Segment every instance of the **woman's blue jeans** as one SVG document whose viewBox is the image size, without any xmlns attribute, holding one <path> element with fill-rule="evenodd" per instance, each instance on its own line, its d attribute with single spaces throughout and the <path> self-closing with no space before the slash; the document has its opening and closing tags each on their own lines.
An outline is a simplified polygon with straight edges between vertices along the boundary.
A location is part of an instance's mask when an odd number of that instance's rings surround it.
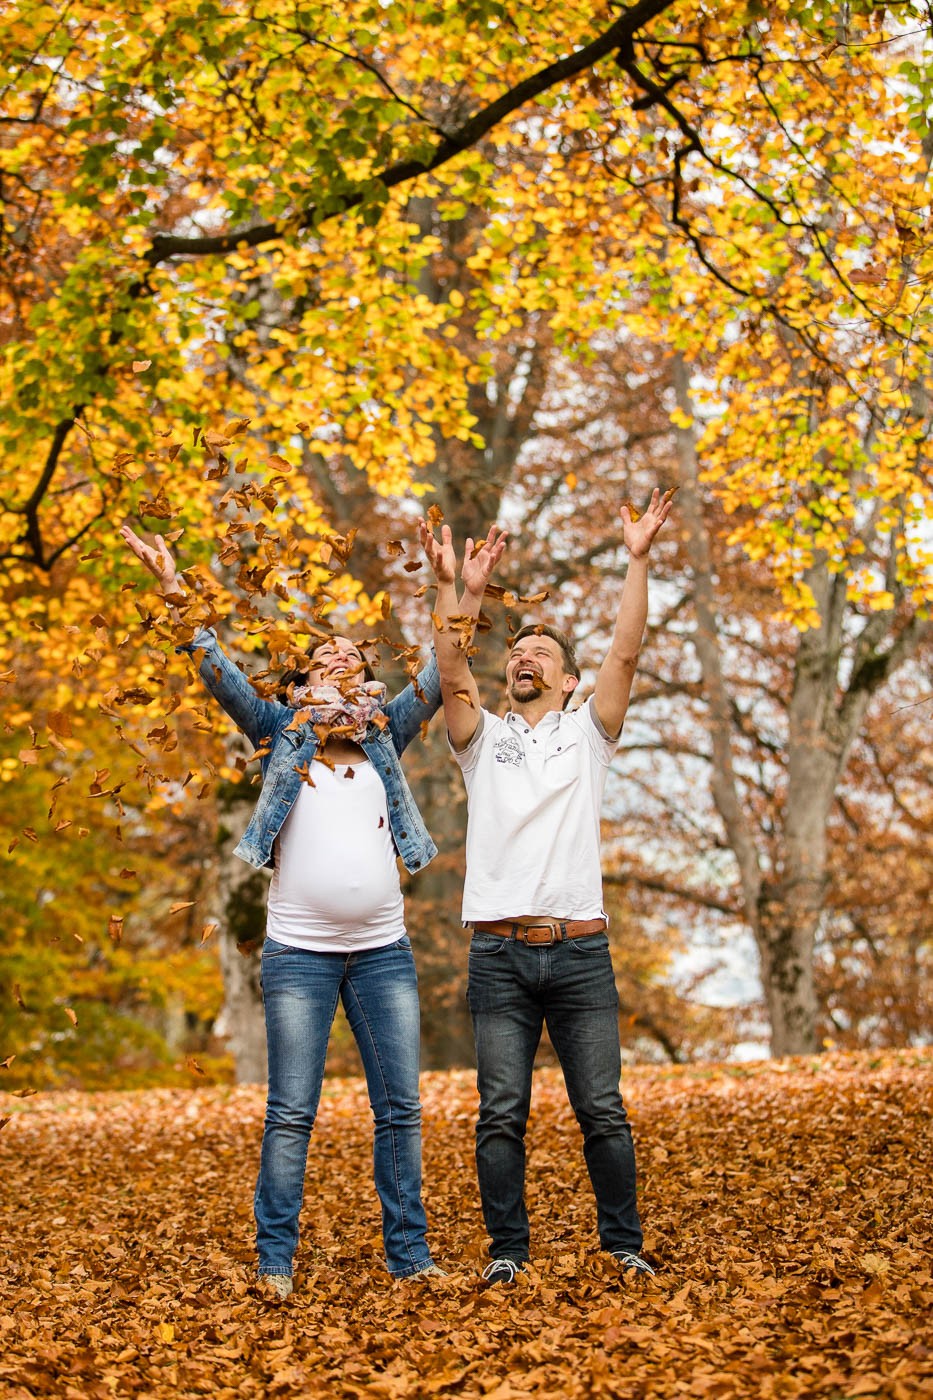
<svg viewBox="0 0 933 1400">
<path fill-rule="evenodd" d="M 269 1064 L 268 1098 L 259 1172 L 254 1201 L 260 1274 L 291 1275 L 299 1236 L 298 1221 L 302 1200 L 309 1139 L 321 1093 L 327 1046 L 339 996 L 361 1055 L 375 1121 L 374 1177 L 381 1204 L 384 1245 L 388 1270 L 396 1278 L 414 1274 L 431 1262 L 421 1195 L 421 1110 L 419 1094 L 419 1009 L 416 972 L 408 936 L 386 947 L 350 953 L 322 953 L 292 948 L 266 938 L 261 962 Z"/>
<path fill-rule="evenodd" d="M 598 1232 L 602 1249 L 640 1252 L 643 1237 L 636 1201 L 636 1168 L 632 1136 L 619 1088 L 621 1065 L 618 1025 L 618 998 L 607 937 L 605 933 L 539 946 L 476 931 L 471 940 L 468 992 L 476 1045 L 480 1107 L 476 1133 L 476 1161 L 485 1222 L 491 1238 L 490 1255 L 525 1262 L 529 1257 L 529 1222 L 524 1199 L 526 1125 L 530 1107 L 534 1058 L 545 1023 L 562 1068 L 569 1098 L 583 1135 L 583 1153 L 596 1199 Z"/>
</svg>

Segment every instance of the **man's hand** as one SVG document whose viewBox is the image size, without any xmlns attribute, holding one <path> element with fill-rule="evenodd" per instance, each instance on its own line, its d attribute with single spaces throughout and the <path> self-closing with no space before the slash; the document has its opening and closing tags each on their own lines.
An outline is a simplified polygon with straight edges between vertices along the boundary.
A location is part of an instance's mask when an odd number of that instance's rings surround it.
<svg viewBox="0 0 933 1400">
<path fill-rule="evenodd" d="M 453 584 L 456 576 L 456 557 L 452 541 L 452 535 L 449 526 L 443 525 L 441 531 L 441 541 L 436 540 L 432 530 L 425 519 L 420 519 L 419 524 L 419 538 L 426 557 L 434 572 L 438 584 Z"/>
<path fill-rule="evenodd" d="M 673 492 L 666 492 L 662 499 L 659 488 L 655 488 L 648 507 L 644 514 L 634 521 L 630 507 L 626 504 L 620 508 L 624 543 L 632 558 L 642 558 L 648 555 L 653 540 L 670 513 Z"/>
<path fill-rule="evenodd" d="M 507 540 L 507 532 L 492 524 L 486 537 L 475 546 L 472 538 L 467 538 L 461 573 L 461 577 L 467 592 L 475 597 L 481 598 L 490 579 L 503 554 Z"/>
<path fill-rule="evenodd" d="M 120 528 L 121 537 L 137 557 L 158 581 L 164 594 L 169 595 L 178 592 L 176 563 L 162 536 L 155 535 L 156 547 L 148 546 L 127 524 Z"/>
</svg>

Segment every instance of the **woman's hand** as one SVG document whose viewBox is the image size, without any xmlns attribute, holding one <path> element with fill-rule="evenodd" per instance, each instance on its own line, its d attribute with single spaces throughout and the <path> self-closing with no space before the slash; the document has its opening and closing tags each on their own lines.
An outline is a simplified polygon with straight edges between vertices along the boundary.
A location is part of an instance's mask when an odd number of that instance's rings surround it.
<svg viewBox="0 0 933 1400">
<path fill-rule="evenodd" d="M 178 592 L 176 563 L 162 536 L 155 535 L 155 547 L 146 544 L 127 524 L 120 528 L 121 537 L 137 557 L 158 581 L 164 594 L 169 595 Z"/>
</svg>

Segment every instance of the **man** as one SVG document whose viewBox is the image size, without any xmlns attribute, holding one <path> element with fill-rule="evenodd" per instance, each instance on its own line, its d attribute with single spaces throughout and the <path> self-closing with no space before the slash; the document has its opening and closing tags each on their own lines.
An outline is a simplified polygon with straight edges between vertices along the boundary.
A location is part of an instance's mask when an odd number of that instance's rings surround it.
<svg viewBox="0 0 933 1400">
<path fill-rule="evenodd" d="M 647 615 L 648 551 L 671 508 L 655 489 L 647 512 L 636 521 L 626 505 L 620 511 L 629 565 L 608 654 L 599 670 L 594 696 L 576 710 L 565 709 L 581 677 L 569 641 L 553 627 L 524 626 L 513 640 L 505 671 L 510 709 L 503 720 L 482 707 L 468 666 L 467 651 L 483 590 L 505 544 L 504 534 L 493 528 L 477 548 L 468 538 L 461 573 L 465 593 L 458 603 L 455 586 L 456 560 L 449 527 L 438 542 L 423 522 L 421 540 L 438 582 L 434 635 L 449 739 L 467 788 L 468 816 L 463 921 L 472 927 L 468 992 L 476 1045 L 480 1110 L 476 1133 L 476 1161 L 491 1258 L 483 1277 L 492 1283 L 511 1284 L 529 1259 L 529 1223 L 524 1201 L 525 1137 L 535 1053 L 545 1023 L 561 1064 L 569 1098 L 583 1133 L 585 1159 L 596 1199 L 599 1241 L 627 1277 L 654 1272 L 641 1255 L 643 1236 L 637 1208 L 634 1147 L 619 1089 L 621 1068 L 617 995 L 602 900 L 599 817 L 607 771 L 621 734 Z"/>
</svg>

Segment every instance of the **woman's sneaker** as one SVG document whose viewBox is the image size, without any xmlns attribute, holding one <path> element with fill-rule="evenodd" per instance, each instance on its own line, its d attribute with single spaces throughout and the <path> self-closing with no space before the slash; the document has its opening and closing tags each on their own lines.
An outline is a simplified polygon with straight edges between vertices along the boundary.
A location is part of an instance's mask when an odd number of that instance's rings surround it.
<svg viewBox="0 0 933 1400">
<path fill-rule="evenodd" d="M 284 1300 L 293 1292 L 293 1282 L 291 1276 L 276 1274 L 260 1275 L 259 1282 L 259 1287 L 264 1294 L 273 1299 Z"/>
<path fill-rule="evenodd" d="M 408 1282 L 430 1278 L 448 1278 L 449 1274 L 432 1261 L 422 1267 L 412 1274 L 406 1275 L 399 1282 Z"/>
</svg>

